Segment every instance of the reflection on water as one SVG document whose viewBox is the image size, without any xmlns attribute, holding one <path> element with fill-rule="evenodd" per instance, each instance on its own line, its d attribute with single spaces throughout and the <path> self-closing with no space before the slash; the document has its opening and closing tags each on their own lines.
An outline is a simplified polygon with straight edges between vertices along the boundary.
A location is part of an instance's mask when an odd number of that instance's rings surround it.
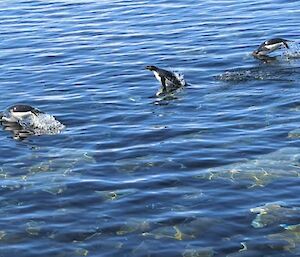
<svg viewBox="0 0 300 257">
<path fill-rule="evenodd" d="M 33 132 L 23 127 L 18 123 L 5 122 L 1 122 L 1 124 L 3 128 L 3 130 L 8 131 L 12 134 L 13 139 L 20 140 L 27 139 L 25 138 L 29 137 L 29 136 L 34 134 Z"/>
</svg>

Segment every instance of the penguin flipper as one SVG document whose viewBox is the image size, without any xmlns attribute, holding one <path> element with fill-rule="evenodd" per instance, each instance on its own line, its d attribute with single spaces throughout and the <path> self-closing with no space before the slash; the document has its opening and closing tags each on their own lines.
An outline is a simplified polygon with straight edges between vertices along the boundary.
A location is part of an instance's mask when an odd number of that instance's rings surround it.
<svg viewBox="0 0 300 257">
<path fill-rule="evenodd" d="M 161 78 L 162 92 L 166 92 L 167 90 L 166 84 L 166 80 L 165 77 L 163 77 Z"/>
</svg>

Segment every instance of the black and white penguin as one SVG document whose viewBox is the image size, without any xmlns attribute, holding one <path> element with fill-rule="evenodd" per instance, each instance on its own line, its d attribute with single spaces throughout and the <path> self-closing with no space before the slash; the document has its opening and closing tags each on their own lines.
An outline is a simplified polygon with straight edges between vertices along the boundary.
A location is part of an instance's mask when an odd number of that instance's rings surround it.
<svg viewBox="0 0 300 257">
<path fill-rule="evenodd" d="M 288 43 L 286 43 L 291 41 L 285 39 L 279 38 L 273 38 L 262 43 L 252 54 L 256 57 L 265 56 L 270 53 L 280 48 L 284 47 L 289 48 Z"/>
<path fill-rule="evenodd" d="M 14 105 L 8 108 L 2 113 L 0 117 L 0 121 L 9 122 L 13 122 L 17 123 L 21 121 L 26 118 L 31 117 L 29 116 L 35 115 L 35 116 L 40 113 L 44 113 L 39 110 L 28 105 L 18 104 L 16 105 Z"/>
<path fill-rule="evenodd" d="M 154 74 L 157 80 L 161 83 L 161 87 L 159 91 L 156 93 L 156 97 L 163 94 L 170 93 L 186 85 L 186 83 L 184 79 L 179 77 L 181 76 L 177 74 L 176 73 L 159 68 L 151 65 L 152 66 L 146 66 L 146 69 L 152 71 Z"/>
</svg>

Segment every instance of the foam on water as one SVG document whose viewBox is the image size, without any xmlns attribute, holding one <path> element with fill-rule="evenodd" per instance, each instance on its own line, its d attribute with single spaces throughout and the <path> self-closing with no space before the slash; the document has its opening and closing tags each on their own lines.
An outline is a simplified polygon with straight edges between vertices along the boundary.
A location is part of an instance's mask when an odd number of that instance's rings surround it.
<svg viewBox="0 0 300 257">
<path fill-rule="evenodd" d="M 242 82 L 246 81 L 259 80 L 290 81 L 294 81 L 298 79 L 299 79 L 299 68 L 297 67 L 290 67 L 286 68 L 276 67 L 271 67 L 265 66 L 267 67 L 258 67 L 235 69 L 227 71 L 215 77 L 217 80 L 229 82 Z"/>
<path fill-rule="evenodd" d="M 178 80 L 180 81 L 181 85 L 182 86 L 186 86 L 187 83 L 186 82 L 184 78 L 184 74 L 174 71 L 173 72 L 173 73 Z"/>
<path fill-rule="evenodd" d="M 284 56 L 289 59 L 298 58 L 300 58 L 300 48 L 299 43 L 295 42 L 289 42 L 289 48 L 287 49 L 285 49 Z"/>
<path fill-rule="evenodd" d="M 278 79 L 277 73 L 272 75 L 269 71 L 263 70 L 256 68 L 250 68 L 248 69 L 239 69 L 227 71 L 217 76 L 216 77 L 217 80 L 226 81 L 240 81 L 257 80 L 261 80 L 273 78 L 274 80 L 275 76 L 275 74 Z"/>
<path fill-rule="evenodd" d="M 40 113 L 36 115 L 31 115 L 27 118 L 23 119 L 19 121 L 20 125 L 26 129 L 33 131 L 35 135 L 50 134 L 57 134 L 61 132 L 65 127 L 64 125 L 57 120 L 56 120 L 54 116 L 48 114 L 42 113 Z"/>
</svg>

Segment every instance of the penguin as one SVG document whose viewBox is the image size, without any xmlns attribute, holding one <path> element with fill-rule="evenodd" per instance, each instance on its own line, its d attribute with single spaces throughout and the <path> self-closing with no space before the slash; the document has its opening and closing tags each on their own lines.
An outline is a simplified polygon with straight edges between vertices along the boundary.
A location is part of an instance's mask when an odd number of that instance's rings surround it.
<svg viewBox="0 0 300 257">
<path fill-rule="evenodd" d="M 4 113 L 2 113 L 0 117 L 0 121 L 18 123 L 24 119 L 25 119 L 33 115 L 37 116 L 38 114 L 42 113 L 44 113 L 39 110 L 35 108 L 28 105 L 18 104 L 10 107 L 5 110 Z"/>
<path fill-rule="evenodd" d="M 159 91 L 156 93 L 156 97 L 164 94 L 173 92 L 178 89 L 186 85 L 186 83 L 184 79 L 180 79 L 178 75 L 173 72 L 162 69 L 152 65 L 144 67 L 148 70 L 152 71 L 157 80 L 161 83 L 161 87 Z"/>
<path fill-rule="evenodd" d="M 0 124 L 2 125 L 3 129 L 12 132 L 14 139 L 22 140 L 32 135 L 52 135 L 60 133 L 66 126 L 61 123 L 55 119 L 55 117 L 39 110 L 29 105 L 17 104 L 7 108 L 3 113 L 0 113 Z"/>
<path fill-rule="evenodd" d="M 286 42 L 290 42 L 292 41 L 280 38 L 274 38 L 264 42 L 252 53 L 254 57 L 267 56 L 267 54 L 268 54 L 274 51 L 283 47 L 288 48 L 289 48 L 288 43 Z"/>
</svg>

